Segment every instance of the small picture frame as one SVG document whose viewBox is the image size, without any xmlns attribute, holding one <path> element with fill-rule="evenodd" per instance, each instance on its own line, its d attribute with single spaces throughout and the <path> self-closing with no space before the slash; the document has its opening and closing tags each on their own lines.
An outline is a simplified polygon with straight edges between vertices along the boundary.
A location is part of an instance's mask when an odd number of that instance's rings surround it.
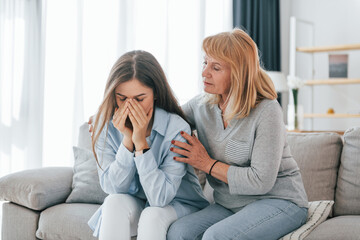
<svg viewBox="0 0 360 240">
<path fill-rule="evenodd" d="M 329 54 L 329 78 L 347 78 L 348 76 L 348 54 Z"/>
</svg>

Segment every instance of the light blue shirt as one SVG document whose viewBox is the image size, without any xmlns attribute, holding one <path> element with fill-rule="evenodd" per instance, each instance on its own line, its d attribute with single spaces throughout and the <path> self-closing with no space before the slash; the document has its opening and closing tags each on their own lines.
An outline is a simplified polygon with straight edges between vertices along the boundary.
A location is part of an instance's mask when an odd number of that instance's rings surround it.
<svg viewBox="0 0 360 240">
<path fill-rule="evenodd" d="M 163 207 L 167 205 L 173 206 L 179 218 L 186 215 L 203 208 L 207 206 L 208 202 L 203 195 L 199 181 L 193 169 L 190 165 L 175 161 L 172 157 L 180 155 L 170 152 L 171 140 L 185 141 L 180 134 L 180 130 L 191 134 L 190 127 L 187 122 L 177 115 L 169 113 L 160 108 L 155 108 L 154 115 L 154 120 L 151 135 L 146 138 L 150 149 L 142 155 L 135 157 L 133 152 L 130 152 L 122 143 L 123 135 L 114 126 L 111 120 L 104 128 L 98 139 L 95 148 L 102 169 L 98 168 L 100 184 L 103 190 L 109 194 L 128 194 L 137 197 L 146 201 L 146 206 L 150 206 Z M 89 226 L 94 230 L 94 236 L 98 236 L 98 232 L 101 224 L 101 206 L 88 222 Z M 108 132 L 106 136 L 106 126 L 108 126 Z"/>
</svg>

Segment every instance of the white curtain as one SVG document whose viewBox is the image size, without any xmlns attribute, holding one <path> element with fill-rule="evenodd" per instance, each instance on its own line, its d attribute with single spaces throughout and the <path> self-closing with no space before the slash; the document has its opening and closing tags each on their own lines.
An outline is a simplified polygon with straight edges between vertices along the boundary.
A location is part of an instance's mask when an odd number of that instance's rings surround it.
<svg viewBox="0 0 360 240">
<path fill-rule="evenodd" d="M 47 10 L 45 84 L 44 151 L 43 166 L 66 165 L 72 166 L 73 162 L 72 146 L 76 144 L 78 127 L 95 113 L 101 101 L 107 77 L 112 66 L 119 56 L 128 51 L 136 49 L 141 49 L 151 52 L 158 60 L 163 67 L 170 83 L 181 105 L 202 91 L 201 72 L 202 59 L 201 44 L 204 37 L 218 32 L 230 30 L 232 26 L 232 0 L 202 0 L 197 1 L 189 0 L 119 0 L 77 0 L 64 0 L 62 1 L 47 1 Z"/>
<path fill-rule="evenodd" d="M 43 1 L 13 0 L 0 0 L 0 176 L 4 175 L 10 172 L 31 168 L 40 167 L 42 164 L 42 135 L 43 113 L 43 42 L 42 22 L 43 16 Z"/>
<path fill-rule="evenodd" d="M 34 15 L 32 20 L 26 20 L 45 31 L 45 44 L 39 45 L 45 48 L 45 62 L 41 64 L 42 49 L 32 48 L 33 54 L 30 62 L 39 76 L 21 81 L 29 87 L 19 94 L 26 105 L 19 111 L 29 115 L 25 121 L 28 127 L 27 132 L 14 127 L 18 119 L 11 120 L 11 126 L 1 123 L 2 155 L 4 155 L 3 149 L 12 149 L 5 145 L 10 143 L 14 148 L 35 149 L 37 154 L 42 151 L 42 158 L 38 156 L 34 157 L 24 153 L 30 162 L 23 167 L 36 166 L 71 166 L 73 162 L 72 146 L 77 144 L 78 127 L 95 113 L 101 101 L 107 77 L 112 66 L 119 56 L 128 51 L 138 49 L 149 51 L 156 57 L 164 69 L 170 83 L 181 105 L 202 91 L 201 72 L 202 60 L 201 43 L 205 36 L 232 29 L 232 0 L 151 0 L 64 0 L 60 1 L 46 1 L 46 24 L 41 25 Z M 5 85 L 1 85 L 1 112 L 7 99 L 13 99 L 15 95 L 6 89 L 6 96 L 2 94 Z M 15 133 L 10 133 L 8 128 L 15 130 L 20 140 L 30 139 L 21 145 L 16 144 Z M 32 0 L 22 1 L 0 0 L 2 2 L 24 2 L 28 4 L 38 5 L 40 1 Z M 15 80 L 5 81 L 12 89 L 16 89 Z M 30 48 L 25 39 L 24 52 Z M 15 31 L 15 22 L 9 27 Z M 11 141 L 5 142 L 7 136 L 11 136 Z M 42 67 L 44 67 L 44 79 L 41 75 Z M 37 109 L 30 108 L 32 101 Z M 21 73 L 11 68 L 15 74 Z M 6 151 L 5 159 L 10 159 Z M 11 38 L 9 42 L 16 44 Z M 0 68 L 5 64 L 0 62 Z M 14 48 L 17 52 L 21 48 Z M 14 63 L 13 66 L 20 67 Z"/>
</svg>

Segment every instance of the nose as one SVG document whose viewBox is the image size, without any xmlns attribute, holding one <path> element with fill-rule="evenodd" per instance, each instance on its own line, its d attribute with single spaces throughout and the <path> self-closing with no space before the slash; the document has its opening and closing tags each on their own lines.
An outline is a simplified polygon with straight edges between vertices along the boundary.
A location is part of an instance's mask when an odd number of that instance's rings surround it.
<svg viewBox="0 0 360 240">
<path fill-rule="evenodd" d="M 202 77 L 210 78 L 208 77 L 210 77 L 210 73 L 208 67 L 208 65 L 204 65 L 202 72 Z"/>
</svg>

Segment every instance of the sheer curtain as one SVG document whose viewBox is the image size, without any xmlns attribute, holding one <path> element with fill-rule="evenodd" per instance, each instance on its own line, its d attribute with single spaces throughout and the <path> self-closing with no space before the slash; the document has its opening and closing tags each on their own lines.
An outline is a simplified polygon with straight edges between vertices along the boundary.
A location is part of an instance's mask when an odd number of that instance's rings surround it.
<svg viewBox="0 0 360 240">
<path fill-rule="evenodd" d="M 41 167 L 42 163 L 42 134 L 43 112 L 43 52 L 43 34 L 42 30 L 43 20 L 43 1 L 13 0 L 0 0 L 0 176 L 16 171 L 30 168 Z"/>
<path fill-rule="evenodd" d="M 3 80 L 8 78 L 2 69 L 8 62 L 7 50 L 1 52 L 1 136 L 1 171 L 15 171 L 12 165 L 22 157 L 17 169 L 40 166 L 71 166 L 73 162 L 72 146 L 76 145 L 79 126 L 95 113 L 101 102 L 106 80 L 112 66 L 119 56 L 127 51 L 138 49 L 149 51 L 155 56 L 163 67 L 170 83 L 180 103 L 183 104 L 201 91 L 201 70 L 202 60 L 201 43 L 205 36 L 232 29 L 232 0 L 202 0 L 152 0 L 63 0 L 61 1 L 46 1 L 46 26 L 40 21 L 38 15 L 33 15 L 31 19 L 21 18 L 25 25 L 30 25 L 34 27 L 30 35 L 35 35 L 40 39 L 31 43 L 25 37 L 20 44 L 13 39 L 16 34 L 3 34 L 6 29 L 1 28 L 1 48 L 12 49 L 13 56 L 17 56 L 17 52 L 32 51 L 31 59 L 24 58 L 24 69 L 37 70 L 30 74 L 21 71 L 22 65 L 11 60 L 11 80 Z M 31 0 L 0 0 L 8 4 L 16 2 L 40 7 L 41 1 Z M 18 31 L 17 21 L 13 20 L 9 28 L 14 32 Z M 45 32 L 45 44 L 39 34 L 40 29 Z M 1 25 L 5 26 L 5 15 L 1 14 Z M 17 95 L 22 99 L 21 104 L 15 101 Z M 17 86 L 17 79 L 21 79 L 22 87 Z M 19 117 L 8 117 L 14 115 L 19 112 Z M 3 45 L 4 40 L 12 46 Z M 36 153 L 29 155 L 29 150 Z M 13 102 L 10 106 L 4 103 Z M 15 47 L 15 43 L 23 47 Z M 29 7 L 25 12 L 31 12 Z M 4 9 L 1 4 L 0 12 Z M 22 9 L 17 5 L 15 9 Z"/>
<path fill-rule="evenodd" d="M 149 51 L 155 56 L 163 67 L 170 83 L 180 103 L 183 104 L 201 91 L 201 74 L 202 56 L 201 47 L 202 39 L 208 35 L 232 29 L 232 1 L 204 0 L 195 1 L 191 0 L 156 0 L 152 1 L 144 0 L 107 0 L 103 1 L 93 0 L 63 1 L 48 1 L 47 6 L 47 12 L 45 82 L 44 154 L 43 161 L 43 166 L 66 165 L 73 165 L 72 146 L 76 144 L 78 127 L 95 113 L 101 101 L 107 77 L 113 64 L 119 56 L 128 51 L 138 49 Z"/>
</svg>

